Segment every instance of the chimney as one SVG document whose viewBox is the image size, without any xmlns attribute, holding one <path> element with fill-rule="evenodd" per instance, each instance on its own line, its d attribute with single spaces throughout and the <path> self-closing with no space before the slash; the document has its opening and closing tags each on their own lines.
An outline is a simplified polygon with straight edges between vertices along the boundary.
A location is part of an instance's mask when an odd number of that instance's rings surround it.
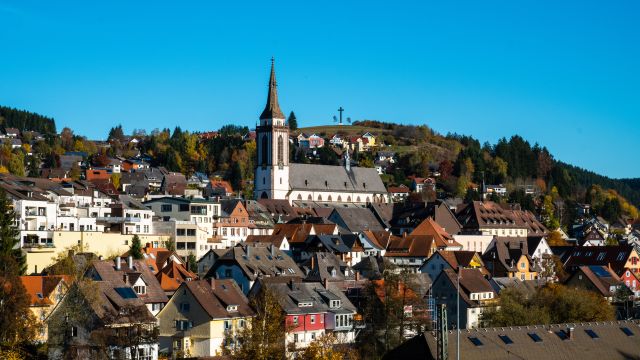
<svg viewBox="0 0 640 360">
<path fill-rule="evenodd" d="M 355 271 L 355 280 L 356 282 L 360 280 L 360 275 L 359 271 Z"/>
<path fill-rule="evenodd" d="M 127 261 L 129 269 L 133 270 L 133 256 L 129 255 Z"/>
<path fill-rule="evenodd" d="M 251 247 L 248 243 L 246 246 L 246 254 L 247 258 L 249 258 L 251 253 Z"/>
<path fill-rule="evenodd" d="M 211 288 L 215 290 L 215 280 L 212 276 L 212 278 L 209 278 L 209 283 L 211 287 Z"/>
<path fill-rule="evenodd" d="M 116 270 L 121 270 L 121 257 L 119 256 L 117 256 L 115 260 L 116 266 Z"/>
<path fill-rule="evenodd" d="M 315 267 L 315 256 L 312 256 L 311 259 L 311 269 L 313 270 Z"/>
<path fill-rule="evenodd" d="M 272 255 L 270 256 L 275 257 L 275 245 L 271 245 L 271 250 L 270 248 L 271 254 Z"/>
<path fill-rule="evenodd" d="M 573 340 L 574 334 L 574 327 L 569 327 L 567 332 L 568 338 L 568 340 Z"/>
<path fill-rule="evenodd" d="M 328 280 L 326 277 L 323 281 L 323 285 L 325 289 L 328 289 Z"/>
</svg>

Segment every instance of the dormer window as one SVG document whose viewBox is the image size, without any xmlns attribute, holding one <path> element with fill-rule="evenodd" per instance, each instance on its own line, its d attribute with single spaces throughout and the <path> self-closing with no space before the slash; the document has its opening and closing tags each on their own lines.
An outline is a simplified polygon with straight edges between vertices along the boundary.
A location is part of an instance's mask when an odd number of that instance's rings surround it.
<svg viewBox="0 0 640 360">
<path fill-rule="evenodd" d="M 330 303 L 330 307 L 333 308 L 340 308 L 341 306 L 341 301 L 339 300 L 331 300 Z"/>
<path fill-rule="evenodd" d="M 313 302 L 299 302 L 298 305 L 298 307 L 311 307 L 313 306 Z"/>
<path fill-rule="evenodd" d="M 228 305 L 227 307 L 227 311 L 230 312 L 236 312 L 238 308 L 238 306 L 236 305 Z"/>
<path fill-rule="evenodd" d="M 141 295 L 147 294 L 146 293 L 146 286 L 144 285 L 138 285 L 140 286 L 135 286 L 133 287 L 136 294 Z"/>
</svg>

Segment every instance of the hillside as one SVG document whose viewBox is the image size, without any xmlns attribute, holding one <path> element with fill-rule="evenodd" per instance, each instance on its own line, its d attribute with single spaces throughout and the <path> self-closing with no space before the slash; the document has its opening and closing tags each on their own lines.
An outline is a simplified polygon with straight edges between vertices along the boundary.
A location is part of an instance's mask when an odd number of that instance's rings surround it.
<svg viewBox="0 0 640 360">
<path fill-rule="evenodd" d="M 3 106 L 0 106 L 0 128 L 16 128 L 21 131 L 37 131 L 44 135 L 48 134 L 52 135 L 56 134 L 56 127 L 54 119 L 34 113 Z"/>
</svg>

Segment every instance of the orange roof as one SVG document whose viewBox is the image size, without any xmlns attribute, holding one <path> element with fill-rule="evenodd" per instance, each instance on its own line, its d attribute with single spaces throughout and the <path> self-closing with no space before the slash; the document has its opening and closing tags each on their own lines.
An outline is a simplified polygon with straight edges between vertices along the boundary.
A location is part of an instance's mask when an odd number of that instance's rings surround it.
<svg viewBox="0 0 640 360">
<path fill-rule="evenodd" d="M 430 217 L 428 217 L 417 226 L 411 233 L 411 235 L 415 235 L 424 236 L 428 235 L 433 236 L 436 242 L 436 246 L 438 247 L 457 246 L 462 247 L 462 245 L 456 242 L 454 238 L 448 233 L 437 223 Z"/>
<path fill-rule="evenodd" d="M 224 188 L 226 193 L 232 193 L 234 192 L 232 187 L 228 181 L 211 179 L 210 182 L 212 188 Z"/>
<path fill-rule="evenodd" d="M 20 278 L 26 290 L 30 297 L 30 306 L 44 306 L 53 305 L 53 302 L 49 298 L 50 295 L 55 289 L 61 281 L 65 282 L 66 284 L 70 284 L 70 276 L 64 275 L 42 276 L 44 275 L 36 275 L 32 276 L 21 276 Z"/>
</svg>

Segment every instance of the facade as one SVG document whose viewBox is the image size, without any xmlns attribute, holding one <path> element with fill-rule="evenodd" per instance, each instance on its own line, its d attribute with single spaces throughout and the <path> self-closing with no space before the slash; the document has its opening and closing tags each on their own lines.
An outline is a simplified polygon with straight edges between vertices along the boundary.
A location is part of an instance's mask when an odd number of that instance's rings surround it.
<svg viewBox="0 0 640 360">
<path fill-rule="evenodd" d="M 224 280 L 208 279 L 183 283 L 177 290 L 163 309 L 157 316 L 159 323 L 159 344 L 161 353 L 175 356 L 179 352 L 185 356 L 192 357 L 206 357 L 222 355 L 223 346 L 233 347 L 234 341 L 225 342 L 225 336 L 229 335 L 233 339 L 235 333 L 249 324 L 250 320 L 255 314 L 249 305 L 248 300 L 233 280 Z"/>
<path fill-rule="evenodd" d="M 260 117 L 260 124 L 256 129 L 257 153 L 257 164 L 255 172 L 254 195 L 256 199 L 285 199 L 290 202 L 296 200 L 330 202 L 362 203 L 377 202 L 386 202 L 387 191 L 375 169 L 363 168 L 351 168 L 348 155 L 345 159 L 345 166 L 312 165 L 308 164 L 289 164 L 289 129 L 279 105 L 278 98 L 274 64 L 272 62 L 267 101 L 265 108 Z"/>
</svg>

